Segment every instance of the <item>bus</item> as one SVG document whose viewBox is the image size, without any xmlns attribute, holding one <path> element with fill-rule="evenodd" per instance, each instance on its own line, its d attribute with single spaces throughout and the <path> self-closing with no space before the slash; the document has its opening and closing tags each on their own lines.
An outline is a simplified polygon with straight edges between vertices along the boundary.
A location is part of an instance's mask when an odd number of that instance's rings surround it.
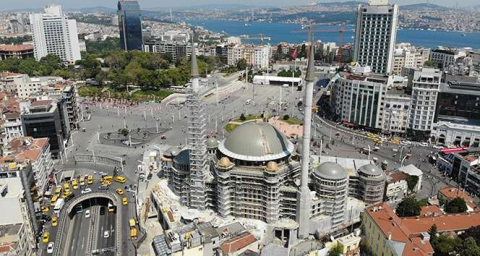
<svg viewBox="0 0 480 256">
<path fill-rule="evenodd" d="M 108 204 L 108 212 L 114 212 L 115 211 L 115 207 L 110 201 Z"/>
<path fill-rule="evenodd" d="M 52 199 L 51 200 L 50 206 L 53 206 L 51 207 L 55 206 L 55 205 L 57 201 L 59 196 L 58 195 L 54 195 Z"/>
</svg>

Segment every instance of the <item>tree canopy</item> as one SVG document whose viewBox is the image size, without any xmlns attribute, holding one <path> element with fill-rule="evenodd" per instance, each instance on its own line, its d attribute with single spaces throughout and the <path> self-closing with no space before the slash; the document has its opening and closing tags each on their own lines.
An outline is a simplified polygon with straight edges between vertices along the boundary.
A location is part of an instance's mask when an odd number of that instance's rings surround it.
<svg viewBox="0 0 480 256">
<path fill-rule="evenodd" d="M 466 212 L 468 208 L 464 199 L 458 197 L 446 203 L 445 207 L 445 211 L 448 213 L 459 213 Z"/>
<path fill-rule="evenodd" d="M 416 216 L 420 215 L 421 207 L 418 201 L 413 197 L 406 197 L 399 203 L 396 209 L 396 214 L 400 217 L 409 217 Z"/>
</svg>

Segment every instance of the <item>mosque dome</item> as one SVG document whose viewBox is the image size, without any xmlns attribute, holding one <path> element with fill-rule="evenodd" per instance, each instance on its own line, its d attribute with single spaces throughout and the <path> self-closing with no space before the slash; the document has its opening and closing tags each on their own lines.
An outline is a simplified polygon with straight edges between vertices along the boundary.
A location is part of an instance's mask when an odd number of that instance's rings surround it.
<svg viewBox="0 0 480 256">
<path fill-rule="evenodd" d="M 346 179 L 348 175 L 346 170 L 342 167 L 339 164 L 330 162 L 326 162 L 317 167 L 314 172 L 315 175 L 325 179 L 336 180 Z"/>
<path fill-rule="evenodd" d="M 267 161 L 282 158 L 290 155 L 294 148 L 293 144 L 287 139 L 283 133 L 269 123 L 263 123 L 249 122 L 239 126 L 230 134 L 226 140 L 219 145 L 219 149 L 223 154 L 235 159 L 250 161 Z"/>
</svg>

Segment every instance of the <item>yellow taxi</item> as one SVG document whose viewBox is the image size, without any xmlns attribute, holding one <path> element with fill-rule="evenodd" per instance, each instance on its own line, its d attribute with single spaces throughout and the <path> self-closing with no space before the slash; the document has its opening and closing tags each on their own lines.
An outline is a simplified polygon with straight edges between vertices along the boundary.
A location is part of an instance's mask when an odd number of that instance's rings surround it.
<svg viewBox="0 0 480 256">
<path fill-rule="evenodd" d="M 44 232 L 46 233 L 43 233 L 42 239 L 43 243 L 47 243 L 49 242 L 49 238 L 50 234 L 49 232 Z"/>
<path fill-rule="evenodd" d="M 116 176 L 115 179 L 116 182 L 120 183 L 124 184 L 122 183 L 125 183 L 126 179 L 125 176 Z"/>
<path fill-rule="evenodd" d="M 122 203 L 124 206 L 128 205 L 128 198 L 127 197 L 123 197 L 122 199 Z"/>
<path fill-rule="evenodd" d="M 108 175 L 101 178 L 104 180 L 113 180 L 114 177 L 112 175 Z"/>
<path fill-rule="evenodd" d="M 43 206 L 42 205 L 41 209 L 43 213 L 48 213 L 49 211 L 49 207 Z"/>
<path fill-rule="evenodd" d="M 55 226 L 53 227 L 57 226 L 58 222 L 57 224 L 57 217 L 54 216 L 54 218 L 53 216 L 51 222 L 52 220 L 52 226 Z"/>
<path fill-rule="evenodd" d="M 60 196 L 60 195 L 62 191 L 62 187 L 60 186 L 61 187 L 57 187 L 55 191 L 55 195 Z"/>
<path fill-rule="evenodd" d="M 104 186 L 109 186 L 113 183 L 112 180 L 104 180 L 100 183 Z"/>
<path fill-rule="evenodd" d="M 72 188 L 75 190 L 79 188 L 78 183 L 76 179 L 73 179 L 71 183 L 72 183 Z"/>
<path fill-rule="evenodd" d="M 71 196 L 72 194 L 72 192 L 65 192 L 62 194 L 62 198 L 65 199 Z"/>
<path fill-rule="evenodd" d="M 93 176 L 91 175 L 89 175 L 87 179 L 87 183 L 89 184 L 93 184 Z"/>
<path fill-rule="evenodd" d="M 85 178 L 83 177 L 82 176 L 79 180 L 80 186 L 84 186 L 85 184 Z"/>
<path fill-rule="evenodd" d="M 116 191 L 117 194 L 122 195 L 124 194 L 123 190 L 121 188 L 117 188 Z"/>
<path fill-rule="evenodd" d="M 64 183 L 63 186 L 64 191 L 66 192 L 70 192 L 70 187 L 69 183 Z"/>
</svg>

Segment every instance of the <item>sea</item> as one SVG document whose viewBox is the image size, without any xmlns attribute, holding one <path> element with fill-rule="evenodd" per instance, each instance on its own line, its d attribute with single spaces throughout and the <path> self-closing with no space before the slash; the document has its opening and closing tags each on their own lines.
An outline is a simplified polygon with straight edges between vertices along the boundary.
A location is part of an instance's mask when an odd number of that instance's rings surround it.
<svg viewBox="0 0 480 256">
<path fill-rule="evenodd" d="M 284 23 L 250 22 L 246 27 L 245 22 L 239 21 L 215 20 L 187 20 L 185 23 L 196 26 L 201 26 L 211 31 L 217 32 L 221 32 L 230 36 L 235 36 L 246 35 L 253 36 L 261 34 L 272 38 L 264 43 L 275 45 L 281 42 L 295 43 L 297 44 L 305 42 L 307 37 L 306 28 L 303 32 L 300 24 Z M 408 29 L 399 29 L 397 33 L 397 43 L 403 42 L 407 42 L 413 45 L 430 48 L 435 48 L 439 46 L 466 47 L 470 47 L 474 49 L 480 49 L 480 33 L 470 33 Z M 314 38 L 323 42 L 338 42 L 338 34 L 339 26 L 331 25 L 317 25 L 312 29 L 324 31 L 314 33 Z M 355 26 L 346 26 L 343 39 L 343 43 L 353 43 Z M 260 40 L 242 40 L 243 42 L 255 44 L 260 44 Z"/>
</svg>

